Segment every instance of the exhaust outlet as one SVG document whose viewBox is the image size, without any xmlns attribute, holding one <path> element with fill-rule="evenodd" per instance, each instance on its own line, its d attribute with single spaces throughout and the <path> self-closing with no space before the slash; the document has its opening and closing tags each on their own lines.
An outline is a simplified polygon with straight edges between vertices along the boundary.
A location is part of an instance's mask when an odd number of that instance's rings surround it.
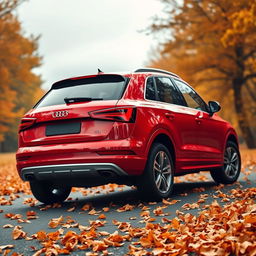
<svg viewBox="0 0 256 256">
<path fill-rule="evenodd" d="M 34 174 L 25 174 L 24 176 L 25 180 L 30 181 L 36 180 L 35 179 L 35 178 Z"/>
<path fill-rule="evenodd" d="M 100 170 L 98 171 L 100 175 L 106 178 L 112 178 L 117 176 L 118 175 L 114 172 L 110 170 Z"/>
</svg>

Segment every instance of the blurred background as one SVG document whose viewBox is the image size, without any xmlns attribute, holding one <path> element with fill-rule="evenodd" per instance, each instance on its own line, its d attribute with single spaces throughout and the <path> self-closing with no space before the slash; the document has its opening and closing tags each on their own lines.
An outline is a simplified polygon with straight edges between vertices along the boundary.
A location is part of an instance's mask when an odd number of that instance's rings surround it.
<svg viewBox="0 0 256 256">
<path fill-rule="evenodd" d="M 143 66 L 165 69 L 176 73 L 193 86 L 205 100 L 218 100 L 223 107 L 219 115 L 232 123 L 238 131 L 240 143 L 245 147 L 256 149 L 256 0 L 128 0 L 97 0 L 93 1 L 77 0 L 73 1 L 65 0 L 0 0 L 0 152 L 14 152 L 17 147 L 17 130 L 20 119 L 42 96 L 50 87 L 53 82 L 69 77 L 96 73 L 97 67 L 106 72 L 127 70 L 131 71 Z"/>
</svg>

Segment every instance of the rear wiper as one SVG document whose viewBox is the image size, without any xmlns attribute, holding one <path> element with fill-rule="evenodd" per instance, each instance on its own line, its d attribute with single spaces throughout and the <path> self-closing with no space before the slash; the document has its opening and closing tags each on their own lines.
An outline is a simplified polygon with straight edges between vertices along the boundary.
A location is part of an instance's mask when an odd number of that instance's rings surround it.
<svg viewBox="0 0 256 256">
<path fill-rule="evenodd" d="M 68 97 L 64 98 L 65 103 L 67 104 L 79 102 L 85 102 L 90 101 L 103 100 L 103 98 L 99 98 L 83 97 L 82 97 L 66 98 Z"/>
</svg>

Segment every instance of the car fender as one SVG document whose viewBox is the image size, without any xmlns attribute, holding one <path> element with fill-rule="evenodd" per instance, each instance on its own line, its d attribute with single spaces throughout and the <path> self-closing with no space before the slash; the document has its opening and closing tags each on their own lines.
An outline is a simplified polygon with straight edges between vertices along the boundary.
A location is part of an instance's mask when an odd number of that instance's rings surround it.
<svg viewBox="0 0 256 256">
<path fill-rule="evenodd" d="M 228 138 L 230 135 L 234 136 L 236 139 L 238 147 L 239 149 L 238 137 L 236 131 L 231 127 L 229 127 L 225 136 L 225 140 L 223 148 L 223 154 L 224 154 L 226 143 L 227 145 Z"/>
<path fill-rule="evenodd" d="M 163 134 L 164 134 L 169 137 L 170 140 L 174 147 L 174 151 L 176 147 L 172 134 L 171 136 L 171 134 L 166 128 L 162 127 L 158 127 L 156 128 L 155 128 L 150 137 L 148 140 L 147 147 L 146 145 L 145 155 L 149 155 L 148 154 L 153 142 L 158 135 Z"/>
</svg>

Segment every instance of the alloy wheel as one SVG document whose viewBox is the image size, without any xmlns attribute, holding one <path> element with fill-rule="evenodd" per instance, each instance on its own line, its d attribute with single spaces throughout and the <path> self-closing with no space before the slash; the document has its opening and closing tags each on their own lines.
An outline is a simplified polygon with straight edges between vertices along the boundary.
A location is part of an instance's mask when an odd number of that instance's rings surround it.
<svg viewBox="0 0 256 256">
<path fill-rule="evenodd" d="M 228 146 L 230 147 L 227 147 L 224 155 L 224 171 L 226 175 L 230 178 L 234 178 L 237 174 L 239 170 L 239 157 L 236 149 L 232 147 Z"/>
<path fill-rule="evenodd" d="M 167 193 L 169 190 L 172 184 L 172 170 L 170 160 L 167 154 L 163 151 L 159 151 L 156 155 L 154 159 L 154 164 L 153 168 L 155 183 L 158 190 L 162 193 Z"/>
</svg>

